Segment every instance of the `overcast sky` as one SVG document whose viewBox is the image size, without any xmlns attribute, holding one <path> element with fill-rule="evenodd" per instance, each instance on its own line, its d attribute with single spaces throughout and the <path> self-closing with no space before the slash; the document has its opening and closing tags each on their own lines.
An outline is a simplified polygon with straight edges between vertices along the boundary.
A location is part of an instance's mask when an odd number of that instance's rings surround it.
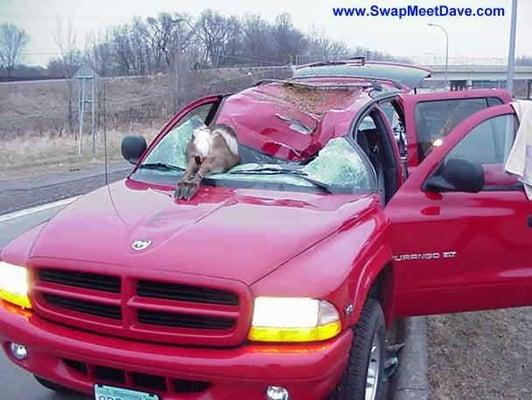
<svg viewBox="0 0 532 400">
<path fill-rule="evenodd" d="M 86 36 L 94 32 L 104 32 L 107 27 L 130 21 L 133 16 L 154 16 L 163 11 L 179 11 L 197 15 L 206 8 L 215 9 L 227 15 L 259 14 L 272 21 L 278 13 L 287 12 L 291 14 L 295 25 L 306 33 L 314 29 L 321 29 L 332 38 L 344 41 L 351 46 L 362 46 L 400 56 L 423 56 L 444 55 L 444 37 L 442 31 L 427 26 L 428 21 L 445 25 L 449 33 L 450 57 L 507 57 L 511 0 L 294 0 L 139 0 L 0 0 L 0 22 L 12 22 L 26 30 L 31 38 L 23 61 L 34 64 L 46 64 L 49 58 L 57 55 L 58 49 L 54 42 L 52 34 L 56 28 L 58 18 L 67 21 L 71 21 L 76 32 L 79 46 L 83 47 Z M 332 15 L 331 7 L 371 6 L 373 3 L 382 6 L 431 5 L 444 4 L 450 6 L 493 7 L 504 7 L 507 14 L 503 18 L 431 17 L 406 18 L 399 20 L 390 17 L 366 18 L 339 18 Z M 519 0 L 517 42 L 517 55 L 532 55 L 532 0 Z"/>
</svg>

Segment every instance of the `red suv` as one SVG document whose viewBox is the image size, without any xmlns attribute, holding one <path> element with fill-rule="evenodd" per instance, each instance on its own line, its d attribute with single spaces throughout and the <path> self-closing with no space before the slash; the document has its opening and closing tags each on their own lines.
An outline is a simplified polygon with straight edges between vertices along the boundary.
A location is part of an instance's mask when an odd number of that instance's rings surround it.
<svg viewBox="0 0 532 400">
<path fill-rule="evenodd" d="M 27 232 L 5 247 L 0 255 L 0 342 L 10 359 L 36 376 L 47 387 L 58 390 L 67 388 L 94 396 L 96 400 L 157 399 L 383 399 L 384 333 L 397 317 L 532 305 L 532 207 L 518 181 L 504 172 L 504 164 L 518 124 L 506 90 L 472 90 L 460 92 L 416 93 L 416 87 L 431 73 L 413 66 L 365 62 L 360 59 L 301 66 L 289 81 L 268 80 L 233 95 L 203 97 L 184 108 L 164 128 L 147 149 L 143 138 L 130 136 L 123 141 L 123 155 L 136 166 L 128 178 L 81 197 L 49 221 Z M 195 126 L 222 122 L 236 129 L 242 162 L 225 173 L 209 175 L 191 201 L 174 200 L 173 191 L 185 164 L 185 148 Z"/>
</svg>

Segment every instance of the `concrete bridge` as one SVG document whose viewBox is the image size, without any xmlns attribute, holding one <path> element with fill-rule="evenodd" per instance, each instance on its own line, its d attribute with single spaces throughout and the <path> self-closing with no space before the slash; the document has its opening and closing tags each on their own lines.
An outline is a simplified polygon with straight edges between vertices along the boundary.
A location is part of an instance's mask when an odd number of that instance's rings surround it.
<svg viewBox="0 0 532 400">
<path fill-rule="evenodd" d="M 449 65 L 448 70 L 448 77 L 451 90 L 463 90 L 469 88 L 502 88 L 506 87 L 506 73 L 507 69 L 505 65 Z M 516 66 L 514 76 L 514 94 L 518 97 L 530 99 L 532 95 L 532 66 Z M 431 78 L 427 79 L 424 86 L 431 87 L 440 87 L 444 85 L 445 75 L 445 66 L 439 65 L 426 65 L 426 67 L 432 70 L 432 74 Z"/>
</svg>

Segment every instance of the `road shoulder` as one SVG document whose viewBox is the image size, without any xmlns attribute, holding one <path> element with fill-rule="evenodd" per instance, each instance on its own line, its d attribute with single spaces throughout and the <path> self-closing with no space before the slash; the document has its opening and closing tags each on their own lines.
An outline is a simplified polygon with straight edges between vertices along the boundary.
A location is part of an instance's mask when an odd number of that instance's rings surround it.
<svg viewBox="0 0 532 400">
<path fill-rule="evenodd" d="M 428 358 L 427 345 L 427 322 L 425 317 L 416 317 L 412 318 L 408 318 L 400 322 L 398 335 L 406 344 L 399 357 L 399 366 L 395 380 L 395 392 L 393 400 L 428 400 L 430 390 L 428 382 L 427 362 Z"/>
</svg>

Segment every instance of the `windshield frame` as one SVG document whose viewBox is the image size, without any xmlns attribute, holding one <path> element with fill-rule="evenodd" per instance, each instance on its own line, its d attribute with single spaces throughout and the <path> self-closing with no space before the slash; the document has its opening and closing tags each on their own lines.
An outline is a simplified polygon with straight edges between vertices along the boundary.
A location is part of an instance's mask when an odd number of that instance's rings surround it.
<svg viewBox="0 0 532 400">
<path fill-rule="evenodd" d="M 147 175 L 152 177 L 170 176 L 174 179 L 179 178 L 184 171 L 174 168 L 164 171 L 151 168 L 140 168 L 143 164 L 166 136 L 180 124 L 193 111 L 208 104 L 212 104 L 213 108 L 209 113 L 205 122 L 215 121 L 219 112 L 222 108 L 225 100 L 230 94 L 225 95 L 212 95 L 203 97 L 188 104 L 171 118 L 164 126 L 142 155 L 128 177 L 145 183 L 158 183 L 151 180 L 144 179 L 139 176 L 139 171 L 143 171 L 140 175 Z M 339 185 L 329 185 L 326 181 L 321 185 L 304 186 L 282 182 L 257 182 L 241 180 L 228 180 L 218 179 L 214 176 L 206 176 L 203 181 L 211 186 L 242 188 L 247 187 L 251 188 L 259 186 L 271 186 L 272 190 L 281 191 L 286 190 L 274 187 L 290 188 L 295 191 L 316 192 L 331 195 L 339 194 L 345 195 L 350 192 L 334 191 L 328 194 L 329 189 L 325 190 L 325 186 L 335 188 Z M 368 172 L 368 189 L 354 190 L 351 194 L 372 193 L 377 193 L 377 174 L 367 156 L 357 143 L 350 136 L 348 131 L 330 140 L 343 138 L 349 144 L 363 164 Z M 304 160 L 298 161 L 289 160 L 272 156 L 268 156 L 273 160 L 278 160 L 280 165 L 288 164 L 305 165 L 318 157 L 319 150 L 310 157 Z M 326 142 L 320 150 L 325 148 L 329 142 Z M 311 177 L 305 181 L 311 184 Z M 249 146 L 239 145 L 245 149 Z M 259 151 L 253 148 L 248 148 L 254 151 Z M 233 182 L 238 183 L 238 187 Z"/>
</svg>

